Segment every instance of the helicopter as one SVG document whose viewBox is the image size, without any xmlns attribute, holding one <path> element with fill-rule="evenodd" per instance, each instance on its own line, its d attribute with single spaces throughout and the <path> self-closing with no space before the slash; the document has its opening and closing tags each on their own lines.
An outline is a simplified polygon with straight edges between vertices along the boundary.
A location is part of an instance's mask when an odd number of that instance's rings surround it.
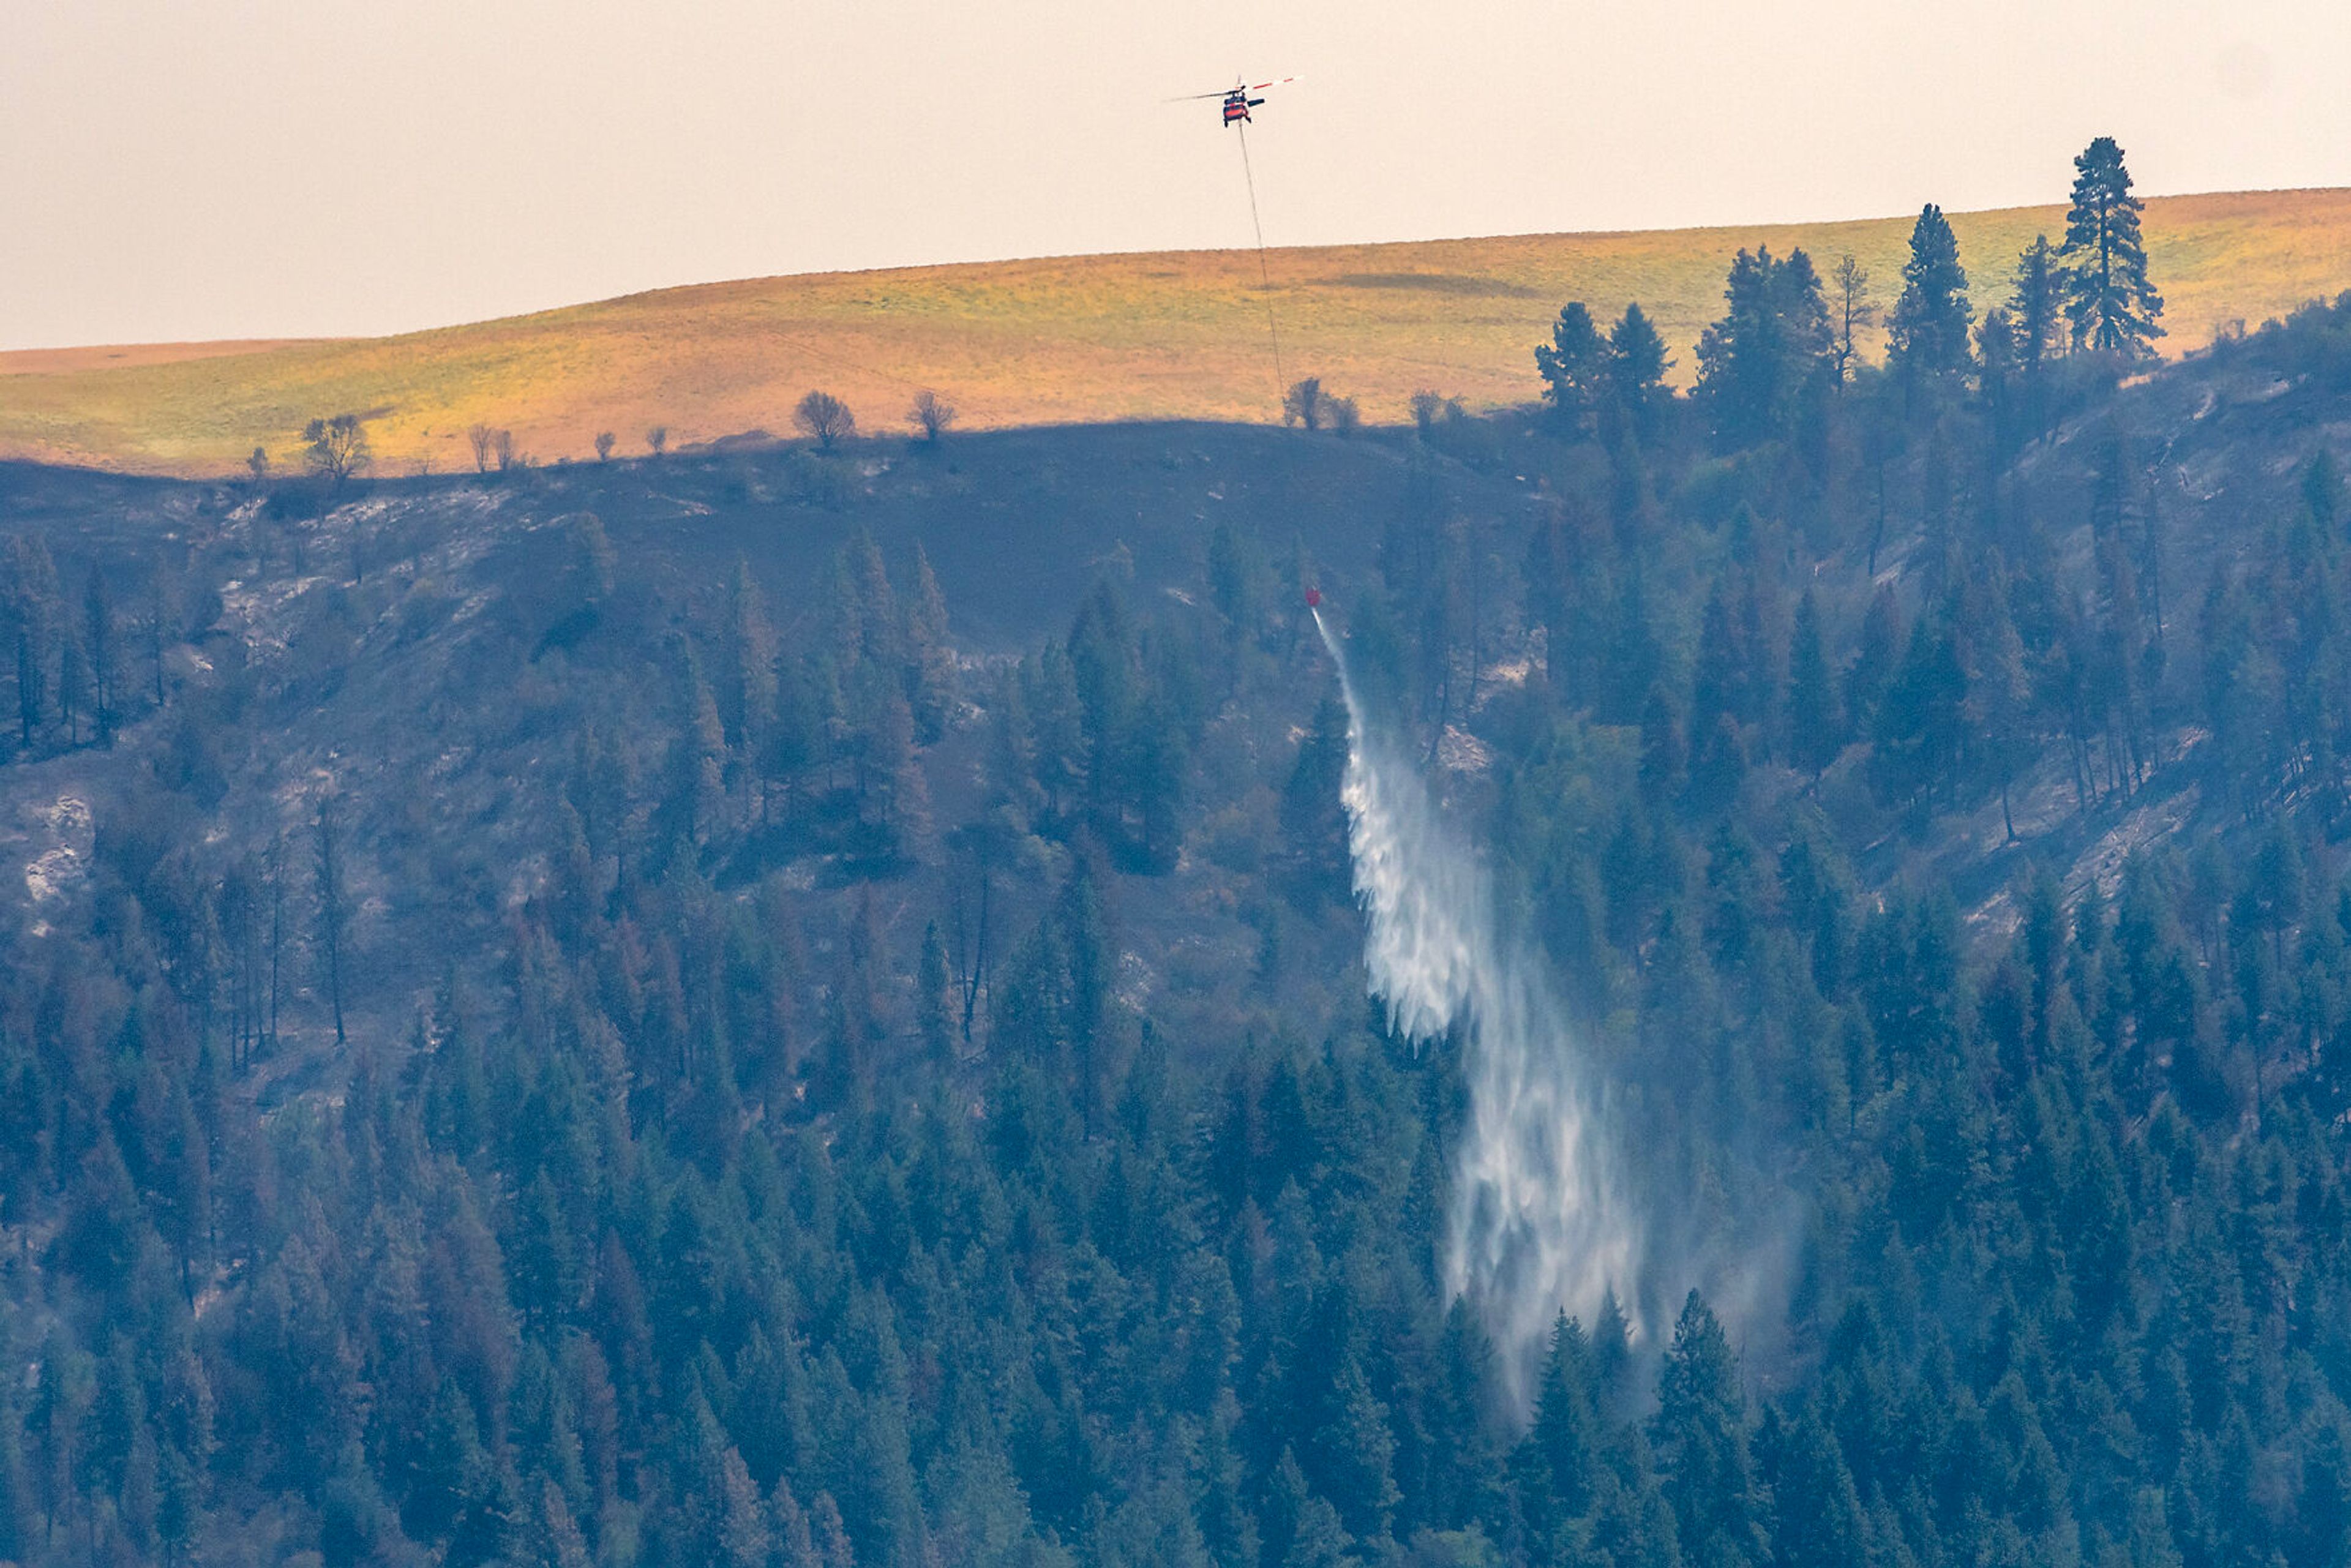
<svg viewBox="0 0 2351 1568">
<path fill-rule="evenodd" d="M 1252 85 L 1237 84 L 1229 89 L 1180 97 L 1166 101 L 1176 102 L 1217 99 L 1222 100 L 1222 123 L 1228 126 L 1253 122 L 1250 110 L 1266 101 L 1261 98 L 1250 96 L 1274 87 L 1292 84 L 1303 78 L 1294 76 Z"/>
</svg>

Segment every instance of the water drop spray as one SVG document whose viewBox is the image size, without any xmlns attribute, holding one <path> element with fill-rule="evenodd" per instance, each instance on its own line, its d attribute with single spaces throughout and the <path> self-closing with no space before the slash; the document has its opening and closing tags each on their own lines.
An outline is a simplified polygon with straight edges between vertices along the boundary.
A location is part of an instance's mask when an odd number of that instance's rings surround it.
<svg viewBox="0 0 2351 1568">
<path fill-rule="evenodd" d="M 1523 1413 L 1534 1368 L 1561 1309 L 1593 1323 L 1608 1290 L 1635 1303 L 1636 1228 L 1613 1171 L 1593 1085 L 1540 955 L 1499 927 L 1491 875 L 1472 848 L 1440 813 L 1420 773 L 1396 741 L 1369 721 L 1340 644 L 1316 607 L 1313 618 L 1338 670 L 1349 720 L 1349 753 L 1343 784 L 1356 898 L 1367 919 L 1364 956 L 1370 990 L 1384 1003 L 1391 1030 L 1418 1044 L 1459 1033 L 1469 1100 L 1447 1222 L 1445 1275 L 1448 1292 L 1469 1300 L 1494 1341 L 1508 1389 Z"/>
</svg>

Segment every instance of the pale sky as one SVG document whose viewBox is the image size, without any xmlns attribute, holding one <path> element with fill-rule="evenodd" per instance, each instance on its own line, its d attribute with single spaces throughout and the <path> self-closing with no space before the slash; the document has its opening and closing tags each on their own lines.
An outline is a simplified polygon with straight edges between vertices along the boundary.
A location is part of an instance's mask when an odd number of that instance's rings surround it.
<svg viewBox="0 0 2351 1568">
<path fill-rule="evenodd" d="M 2334 0 L 1994 0 L 1970 5 L 1898 0 L 698 0 L 656 5 L 574 0 L 0 0 L 0 348 L 237 337 L 381 333 L 514 313 L 663 286 L 780 273 L 1079 252 L 1229 246 L 1250 243 L 1238 152 L 1210 104 L 1165 105 L 1167 96 L 1302 71 L 1308 78 L 1262 108 L 1250 144 L 1270 245 L 1861 216 L 2062 200 L 2074 153 L 2095 133 L 2118 137 L 2144 193 L 2351 183 L 2351 9 Z"/>
</svg>

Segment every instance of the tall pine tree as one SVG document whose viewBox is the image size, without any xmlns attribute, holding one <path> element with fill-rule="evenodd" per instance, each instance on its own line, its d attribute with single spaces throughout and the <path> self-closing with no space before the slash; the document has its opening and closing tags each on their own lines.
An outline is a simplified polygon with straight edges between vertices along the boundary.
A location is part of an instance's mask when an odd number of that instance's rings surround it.
<svg viewBox="0 0 2351 1568">
<path fill-rule="evenodd" d="M 1939 206 L 1930 203 L 1924 207 L 1911 235 L 1911 254 L 1903 269 L 1904 287 L 1889 322 L 1890 359 L 1902 371 L 1907 385 L 1915 385 L 1919 379 L 1966 370 L 1970 361 L 1969 333 L 1970 319 L 1967 278 L 1959 258 L 1956 238 Z"/>
<path fill-rule="evenodd" d="M 2132 179 L 2125 165 L 2123 152 L 2111 137 L 2099 137 L 2075 160 L 2076 174 L 2064 248 L 2065 311 L 2074 344 L 2136 359 L 2152 353 L 2152 340 L 2163 334 L 2158 320 L 2164 302 L 2149 282 L 2140 222 L 2143 204 L 2131 193 Z"/>
</svg>

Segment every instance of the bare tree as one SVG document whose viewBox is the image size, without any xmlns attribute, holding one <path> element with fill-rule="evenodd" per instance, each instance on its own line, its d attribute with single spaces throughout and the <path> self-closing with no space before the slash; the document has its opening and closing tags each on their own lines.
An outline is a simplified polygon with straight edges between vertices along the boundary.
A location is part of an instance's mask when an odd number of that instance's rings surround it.
<svg viewBox="0 0 2351 1568">
<path fill-rule="evenodd" d="M 1417 430 L 1424 436 L 1427 434 L 1444 410 L 1446 400 L 1433 390 L 1422 389 L 1412 392 L 1408 405 L 1409 411 Z"/>
<path fill-rule="evenodd" d="M 1869 274 L 1850 253 L 1844 255 L 1832 274 L 1837 327 L 1832 346 L 1838 386 L 1850 380 L 1856 357 L 1855 331 L 1872 325 L 1877 318 L 1877 307 L 1868 293 Z"/>
<path fill-rule="evenodd" d="M 256 495 L 266 491 L 269 476 L 270 460 L 265 447 L 256 444 L 246 463 Z"/>
<path fill-rule="evenodd" d="M 821 391 L 810 391 L 801 399 L 795 411 L 794 423 L 803 433 L 814 439 L 821 449 L 830 450 L 838 441 L 854 434 L 855 419 L 848 405 L 837 397 Z"/>
<path fill-rule="evenodd" d="M 647 430 L 646 438 L 648 449 L 654 457 L 659 458 L 664 455 L 668 446 L 669 434 L 666 426 L 655 425 Z"/>
<path fill-rule="evenodd" d="M 927 442 L 935 443 L 957 418 L 957 410 L 929 389 L 923 389 L 915 397 L 907 417 Z"/>
<path fill-rule="evenodd" d="M 466 434 L 479 475 L 487 473 L 496 432 L 486 423 L 478 423 L 469 426 Z"/>
<path fill-rule="evenodd" d="M 507 429 L 500 429 L 495 433 L 493 448 L 498 471 L 503 474 L 527 465 L 527 458 L 517 452 L 512 432 Z"/>
<path fill-rule="evenodd" d="M 594 438 L 593 446 L 599 463 L 607 462 L 616 444 L 616 437 L 611 431 L 604 431 L 598 434 Z"/>
<path fill-rule="evenodd" d="M 328 418 L 313 418 L 304 429 L 305 459 L 312 471 L 325 476 L 337 488 L 371 463 L 371 454 L 363 422 L 358 414 L 346 413 Z"/>
<path fill-rule="evenodd" d="M 1361 414 L 1355 400 L 1351 397 L 1329 396 L 1324 399 L 1327 418 L 1331 428 L 1342 436 L 1350 436 L 1358 432 L 1361 426 Z"/>
</svg>

